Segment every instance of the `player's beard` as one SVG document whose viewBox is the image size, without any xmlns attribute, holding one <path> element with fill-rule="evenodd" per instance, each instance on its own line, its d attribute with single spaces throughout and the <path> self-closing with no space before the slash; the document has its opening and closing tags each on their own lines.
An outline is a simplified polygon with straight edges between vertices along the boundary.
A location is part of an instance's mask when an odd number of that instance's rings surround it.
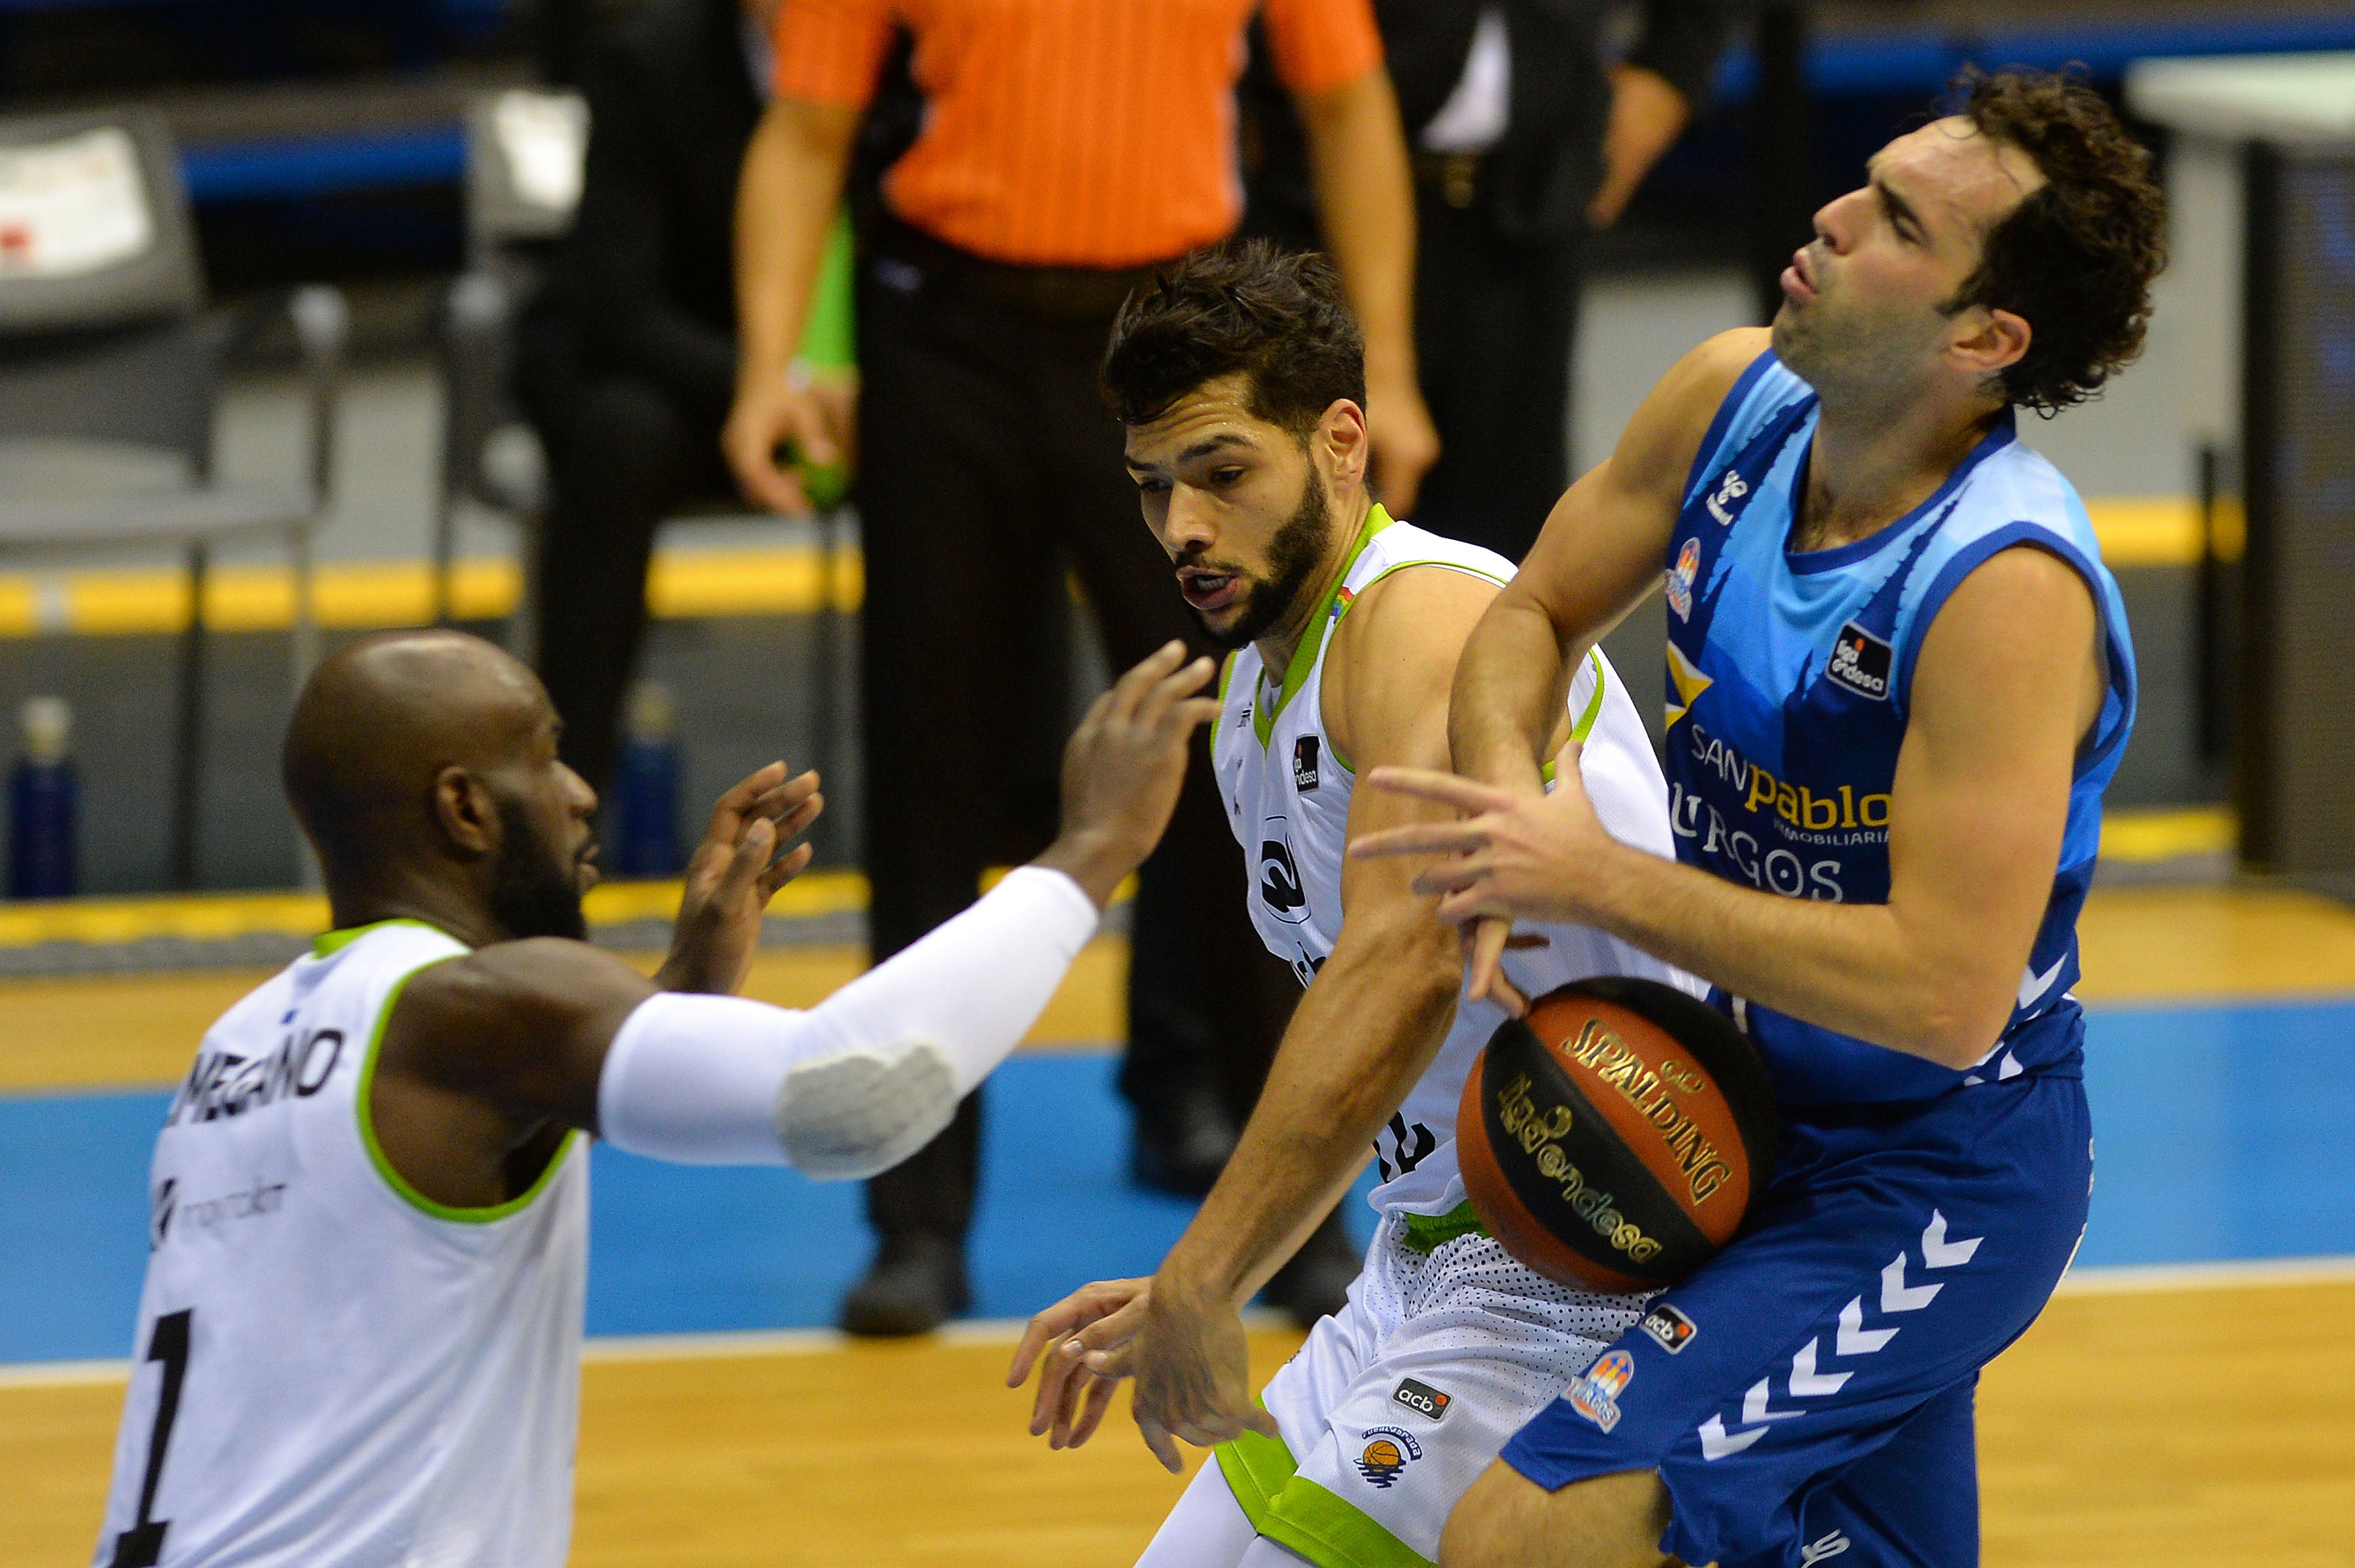
<svg viewBox="0 0 2355 1568">
<path fill-rule="evenodd" d="M 1251 576 L 1251 589 L 1239 618 L 1231 625 L 1220 629 L 1188 604 L 1207 640 L 1222 649 L 1239 649 L 1252 643 L 1287 617 L 1324 559 L 1331 528 L 1331 516 L 1319 476 L 1312 466 L 1305 480 L 1302 496 L 1291 517 L 1280 527 L 1270 542 L 1267 576 Z"/>
<path fill-rule="evenodd" d="M 544 838 L 521 801 L 503 798 L 496 803 L 503 831 L 487 901 L 489 914 L 512 939 L 547 936 L 585 941 L 587 934 L 580 870 L 593 837 L 569 859 Z"/>
</svg>

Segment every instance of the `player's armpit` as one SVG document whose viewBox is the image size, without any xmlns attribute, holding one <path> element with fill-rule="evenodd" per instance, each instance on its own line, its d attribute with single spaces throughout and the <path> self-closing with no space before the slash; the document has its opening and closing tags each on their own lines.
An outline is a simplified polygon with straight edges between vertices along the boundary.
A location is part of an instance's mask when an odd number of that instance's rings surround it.
<svg viewBox="0 0 2355 1568">
<path fill-rule="evenodd" d="M 2044 550 L 2024 547 L 2001 551 L 1969 574 L 1942 606 L 1923 643 L 1912 680 L 1909 724 L 1894 777 L 1890 825 L 1891 912 L 1924 979 L 1923 1033 L 1949 1066 L 1968 1066 L 1996 1040 L 2014 1008 L 2021 973 L 2049 901 L 2065 829 L 2073 770 L 2080 745 L 2100 713 L 2105 683 L 2096 646 L 2099 624 L 2090 590 L 2073 568 Z"/>
<path fill-rule="evenodd" d="M 379 1078 L 401 1077 L 481 1099 L 520 1122 L 556 1117 L 575 1127 L 594 1131 L 599 1078 L 607 1045 L 626 1018 L 658 987 L 625 962 L 584 943 L 542 938 L 497 944 L 420 971 L 404 986 L 385 1025 L 378 1068 Z"/>
<path fill-rule="evenodd" d="M 1641 403 L 1608 457 L 1576 481 L 1556 504 L 1520 571 L 1500 599 L 1501 607 L 1528 603 L 1544 610 L 1565 663 L 1580 655 L 1657 585 L 1692 463 L 1716 411 L 1740 376 L 1769 346 L 1765 329 L 1743 328 L 1717 335 L 1692 349 L 1666 374 Z"/>
</svg>

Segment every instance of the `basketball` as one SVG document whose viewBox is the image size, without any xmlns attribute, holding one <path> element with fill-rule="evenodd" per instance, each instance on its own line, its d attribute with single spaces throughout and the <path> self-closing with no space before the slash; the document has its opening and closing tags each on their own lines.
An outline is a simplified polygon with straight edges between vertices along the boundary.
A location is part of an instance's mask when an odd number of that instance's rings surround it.
<svg viewBox="0 0 2355 1568">
<path fill-rule="evenodd" d="M 1749 1042 L 1716 1010 L 1669 986 L 1644 979 L 1599 976 L 1551 991 L 1495 1032 L 1465 1085 L 1456 1122 L 1459 1158 L 1470 1201 L 1492 1235 L 1529 1268 L 1560 1283 L 1609 1293 L 1665 1288 L 1690 1274 L 1740 1232 L 1765 1189 L 1776 1125 L 1767 1073 Z"/>
</svg>

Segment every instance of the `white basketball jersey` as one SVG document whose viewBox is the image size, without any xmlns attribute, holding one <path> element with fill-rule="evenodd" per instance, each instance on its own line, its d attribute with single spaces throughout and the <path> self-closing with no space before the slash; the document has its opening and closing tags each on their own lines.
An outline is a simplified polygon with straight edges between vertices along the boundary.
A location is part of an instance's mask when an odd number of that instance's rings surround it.
<svg viewBox="0 0 2355 1568">
<path fill-rule="evenodd" d="M 1495 552 L 1393 521 L 1377 506 L 1328 606 L 1314 621 L 1279 684 L 1269 679 L 1255 645 L 1243 648 L 1228 663 L 1212 752 L 1216 776 L 1252 875 L 1251 914 L 1264 943 L 1307 986 L 1330 954 L 1342 930 L 1341 875 L 1356 773 L 1324 730 L 1320 685 L 1332 633 L 1357 596 L 1386 575 L 1412 566 L 1453 569 L 1504 584 L 1515 569 Z M 1453 1143 L 1457 1108 L 1465 1080 L 1506 1014 L 1486 1000 L 1461 1003 L 1445 1043 L 1375 1145 L 1382 1179 L 1370 1200 L 1384 1211 L 1444 1214 L 1465 1200 Z M 1674 858 L 1664 779 L 1639 714 L 1604 656 L 1596 649 L 1579 669 L 1568 697 L 1574 733 L 1583 740 L 1581 773 L 1599 816 L 1614 838 L 1666 859 Z M 1699 994 L 1700 985 L 1679 971 L 1613 937 L 1585 926 L 1523 927 L 1521 934 L 1542 933 L 1546 945 L 1508 953 L 1504 969 L 1516 987 L 1532 997 L 1582 977 L 1622 974 L 1666 981 Z"/>
<path fill-rule="evenodd" d="M 377 1150 L 366 1107 L 382 1025 L 401 984 L 421 967 L 467 951 L 455 939 L 417 922 L 397 921 L 335 934 L 231 1008 L 210 1029 L 168 1114 L 153 1158 L 151 1251 L 97 1567 L 269 1565 L 272 1568 L 556 1568 L 568 1555 L 586 1262 L 587 1161 L 582 1138 L 570 1136 L 530 1191 L 494 1209 L 450 1210 L 409 1189 Z"/>
</svg>

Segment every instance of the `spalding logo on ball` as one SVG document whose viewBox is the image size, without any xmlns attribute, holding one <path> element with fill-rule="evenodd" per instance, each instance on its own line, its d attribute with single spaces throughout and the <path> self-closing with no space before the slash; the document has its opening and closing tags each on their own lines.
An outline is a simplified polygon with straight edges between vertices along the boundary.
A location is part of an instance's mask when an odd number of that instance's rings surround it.
<svg viewBox="0 0 2355 1568">
<path fill-rule="evenodd" d="M 1775 1137 L 1771 1084 L 1755 1051 L 1722 1015 L 1680 990 L 1649 980 L 1599 976 L 1552 991 L 1497 1030 L 1466 1082 L 1457 1125 L 1459 1158 L 1469 1198 L 1490 1233 L 1530 1268 L 1557 1282 L 1605 1292 L 1659 1289 L 1684 1278 L 1738 1233 L 1764 1193 Z"/>
</svg>

